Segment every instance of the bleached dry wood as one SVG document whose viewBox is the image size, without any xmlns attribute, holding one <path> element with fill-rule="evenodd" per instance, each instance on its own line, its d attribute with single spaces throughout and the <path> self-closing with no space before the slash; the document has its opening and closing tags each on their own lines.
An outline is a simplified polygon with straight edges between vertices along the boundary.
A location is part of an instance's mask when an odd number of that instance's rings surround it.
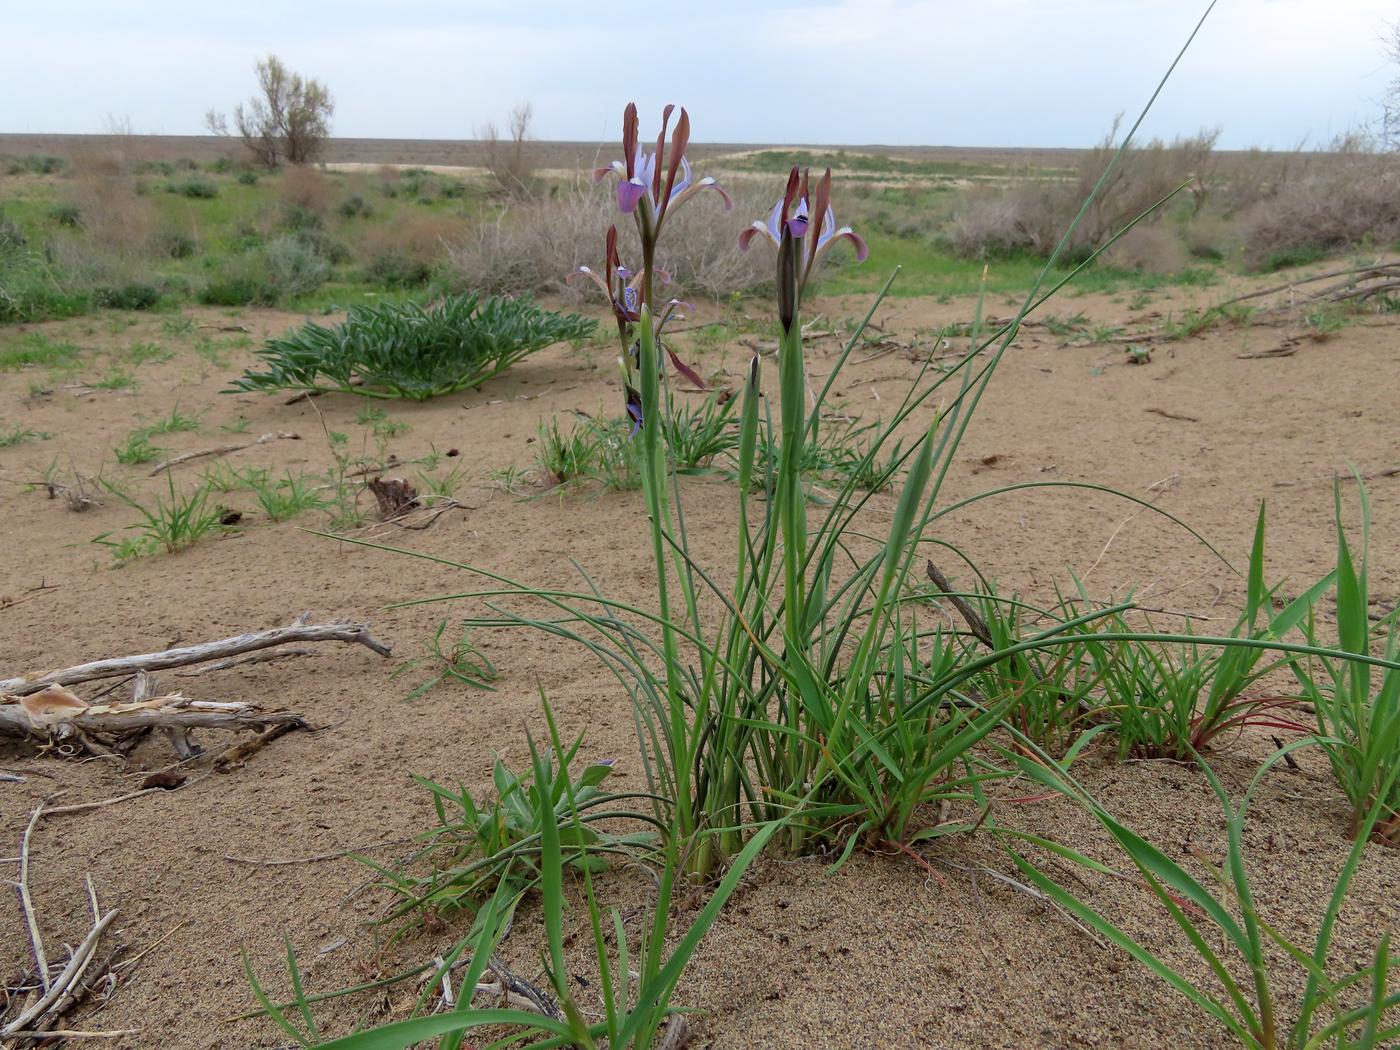
<svg viewBox="0 0 1400 1050">
<path fill-rule="evenodd" d="M 385 657 L 392 655 L 392 647 L 372 637 L 367 623 L 334 622 L 323 624 L 309 624 L 299 621 L 289 626 L 243 634 L 225 639 L 151 653 L 96 661 L 67 668 L 36 673 L 0 681 L 0 693 L 21 697 L 55 685 L 68 685 L 131 674 L 141 671 L 154 671 L 236 656 L 289 643 L 335 641 L 360 644 Z M 176 722 L 170 724 L 208 724 L 199 722 Z"/>
<path fill-rule="evenodd" d="M 43 996 L 0 1031 L 0 1035 L 11 1036 L 25 1029 L 38 1018 L 42 1017 L 64 997 L 81 977 L 88 965 L 103 933 L 119 913 L 114 909 L 96 921 L 89 933 L 74 952 L 69 962 L 58 978 L 53 981 Z"/>
<path fill-rule="evenodd" d="M 204 706 L 171 707 L 164 709 L 146 709 L 124 712 L 102 712 L 91 714 L 76 714 L 52 727 L 35 724 L 19 704 L 0 704 L 0 735 L 23 737 L 45 737 L 50 728 L 70 728 L 85 732 L 125 734 L 146 729 L 185 729 L 204 728 L 265 730 L 286 724 L 299 724 L 302 720 L 297 714 L 289 712 L 257 712 L 249 705 L 241 705 L 235 710 L 211 710 Z"/>
<path fill-rule="evenodd" d="M 228 669 L 232 667 L 265 663 L 288 658 L 310 655 L 312 650 L 305 648 L 290 648 L 290 649 L 262 652 L 240 657 L 231 658 L 177 672 L 178 676 L 187 677 L 196 676 Z"/>
<path fill-rule="evenodd" d="M 47 798 L 34 809 L 21 841 L 19 878 L 16 887 L 20 909 L 23 914 L 37 971 L 41 986 L 47 991 L 50 985 L 47 960 L 43 942 L 37 923 L 37 917 L 29 890 L 28 879 L 31 840 L 33 832 L 43 812 Z"/>
<path fill-rule="evenodd" d="M 301 435 L 291 432 L 270 432 L 261 435 L 251 442 L 224 445 L 182 453 L 160 463 L 152 469 L 148 476 L 153 477 L 179 464 L 200 458 L 228 454 L 277 440 L 299 440 Z"/>
</svg>

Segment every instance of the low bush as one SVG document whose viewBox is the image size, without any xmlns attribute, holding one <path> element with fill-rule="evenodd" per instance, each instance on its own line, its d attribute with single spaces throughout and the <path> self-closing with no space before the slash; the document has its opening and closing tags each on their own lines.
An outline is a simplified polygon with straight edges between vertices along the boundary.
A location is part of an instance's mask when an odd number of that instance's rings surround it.
<svg viewBox="0 0 1400 1050">
<path fill-rule="evenodd" d="M 62 158 L 50 155 L 26 155 L 6 158 L 6 173 L 10 175 L 28 174 L 47 175 L 62 172 L 67 166 L 67 162 Z"/>
<path fill-rule="evenodd" d="M 315 291 L 325 283 L 332 271 L 332 264 L 298 236 L 281 236 L 234 260 L 230 268 L 207 284 L 200 294 L 200 302 L 210 305 L 238 306 L 245 305 L 275 305 Z"/>
<path fill-rule="evenodd" d="M 1309 262 L 1330 252 L 1359 247 L 1391 248 L 1400 242 L 1400 156 L 1358 152 L 1329 158 L 1327 163 L 1314 163 L 1306 173 L 1245 214 L 1243 235 L 1246 264 L 1255 270 L 1268 271 Z"/>
<path fill-rule="evenodd" d="M 361 195 L 357 193 L 344 198 L 337 209 L 344 218 L 367 217 L 372 216 L 374 212 L 373 206 Z"/>
<path fill-rule="evenodd" d="M 90 308 L 92 299 L 91 291 L 58 267 L 36 254 L 20 252 L 9 258 L 0 258 L 0 323 L 22 323 L 71 317 L 82 314 Z"/>
<path fill-rule="evenodd" d="M 219 188 L 217 183 L 200 174 L 192 174 L 186 177 L 169 181 L 165 186 L 165 192 L 193 199 L 215 199 L 219 194 Z"/>
<path fill-rule="evenodd" d="M 232 391 L 307 390 L 338 391 L 373 397 L 424 400 L 480 384 L 526 356 L 554 342 L 583 338 L 593 333 L 597 322 L 543 310 L 528 300 L 453 296 L 428 309 L 414 304 L 379 303 L 352 307 L 345 322 L 330 328 L 312 322 L 285 337 L 269 341 L 257 354 L 267 371 L 249 371 L 233 382 Z"/>
<path fill-rule="evenodd" d="M 323 217 L 329 214 L 338 195 L 338 188 L 335 182 L 315 168 L 304 165 L 294 165 L 286 168 L 281 175 L 278 185 L 278 194 L 283 204 L 289 209 L 296 209 Z"/>
<path fill-rule="evenodd" d="M 111 309 L 140 311 L 151 309 L 160 303 L 162 296 L 161 289 L 152 284 L 139 281 L 132 281 L 117 285 L 98 289 L 93 298 L 97 305 Z"/>
<path fill-rule="evenodd" d="M 448 244 L 462 236 L 462 223 L 444 216 L 429 215 L 411 218 L 388 226 L 377 227 L 367 231 L 361 243 L 360 256 L 364 263 L 366 277 L 375 283 L 394 288 L 416 287 L 428 283 L 447 260 Z"/>
<path fill-rule="evenodd" d="M 207 283 L 200 291 L 198 297 L 201 304 L 232 307 L 254 305 L 275 305 L 278 299 L 277 290 L 265 278 L 248 270 L 242 272 L 224 274 Z"/>
<path fill-rule="evenodd" d="M 23 248 L 27 245 L 28 241 L 23 229 L 18 223 L 0 214 L 0 254 L 13 252 Z"/>
<path fill-rule="evenodd" d="M 196 254 L 197 245 L 193 237 L 177 231 L 172 231 L 164 234 L 160 237 L 160 244 L 163 250 L 170 258 L 177 259 L 189 258 Z"/>
<path fill-rule="evenodd" d="M 49 216 L 58 225 L 76 229 L 82 227 L 82 211 L 76 203 L 66 201 L 54 204 L 49 211 Z"/>
<path fill-rule="evenodd" d="M 1116 233 L 1186 184 L 1190 189 L 1193 215 L 1202 209 L 1213 181 L 1215 132 L 1207 131 L 1168 143 L 1157 140 L 1124 151 L 1096 196 L 1089 195 L 1114 156 L 1117 125 L 1099 146 L 1086 152 L 1066 179 L 1050 174 L 1020 179 L 1006 187 L 975 186 L 961 194 L 945 236 L 959 255 L 975 258 L 994 258 L 1026 253 L 1045 258 L 1054 250 L 1065 230 L 1071 230 L 1066 261 L 1079 261 L 1109 242 Z M 1086 199 L 1091 202 L 1082 222 L 1074 221 Z M 1159 218 L 1154 213 L 1144 221 L 1149 225 Z"/>
<path fill-rule="evenodd" d="M 555 197 L 503 206 L 495 220 L 485 221 L 471 233 L 447 246 L 451 273 L 465 287 L 501 294 L 559 294 L 574 299 L 581 293 L 565 279 L 582 264 L 599 268 L 604 245 L 600 233 L 616 217 L 616 204 L 605 189 L 575 185 Z M 774 201 L 743 192 L 727 215 L 715 206 L 681 210 L 666 220 L 672 233 L 656 263 L 690 294 L 716 298 L 769 286 L 773 278 L 756 254 L 738 251 L 737 236 L 757 215 L 765 214 Z M 640 250 L 630 223 L 619 226 L 623 260 L 635 266 L 640 265 Z"/>
</svg>

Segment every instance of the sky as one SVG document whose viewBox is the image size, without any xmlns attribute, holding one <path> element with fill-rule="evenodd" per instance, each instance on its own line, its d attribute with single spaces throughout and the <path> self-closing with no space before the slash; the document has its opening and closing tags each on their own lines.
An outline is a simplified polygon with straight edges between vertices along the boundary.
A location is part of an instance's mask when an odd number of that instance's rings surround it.
<svg viewBox="0 0 1400 1050">
<path fill-rule="evenodd" d="M 100 132 L 116 119 L 140 133 L 200 134 L 207 108 L 229 109 L 252 92 L 254 63 L 267 52 L 329 86 L 336 102 L 332 133 L 346 137 L 471 138 L 488 120 L 504 125 L 513 105 L 531 103 L 535 138 L 590 141 L 616 140 L 624 103 L 637 100 L 648 128 L 667 101 L 688 107 L 695 141 L 775 143 L 1081 147 L 1100 140 L 1120 111 L 1135 117 L 1206 7 L 1204 0 L 699 0 L 688 3 L 557 2 L 244 0 L 214 4 L 169 0 L 0 0 L 0 132 Z M 1143 128 L 1164 138 L 1219 127 L 1222 147 L 1317 145 L 1378 116 L 1379 100 L 1400 69 L 1387 59 L 1384 38 L 1400 17 L 1400 0 L 1219 0 Z"/>
</svg>

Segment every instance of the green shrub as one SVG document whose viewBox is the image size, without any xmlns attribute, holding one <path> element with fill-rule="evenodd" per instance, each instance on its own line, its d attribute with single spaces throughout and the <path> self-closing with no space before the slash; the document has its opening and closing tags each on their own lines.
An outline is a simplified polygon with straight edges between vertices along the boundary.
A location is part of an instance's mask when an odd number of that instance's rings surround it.
<svg viewBox="0 0 1400 1050">
<path fill-rule="evenodd" d="M 342 216 L 348 218 L 373 216 L 374 211 L 373 207 L 361 194 L 352 194 L 341 202 L 338 209 Z"/>
<path fill-rule="evenodd" d="M 292 204 L 287 207 L 283 216 L 282 224 L 287 230 L 296 231 L 319 230 L 323 227 L 323 220 L 320 214 L 299 204 Z"/>
<path fill-rule="evenodd" d="M 199 293 L 199 302 L 206 305 L 227 306 L 274 305 L 277 300 L 276 290 L 264 278 L 249 272 L 221 276 L 208 283 Z"/>
<path fill-rule="evenodd" d="M 530 301 L 493 297 L 485 300 L 469 295 L 450 297 L 428 310 L 415 304 L 380 303 L 353 307 L 344 323 L 328 328 L 312 322 L 283 338 L 271 340 L 257 354 L 268 370 L 247 372 L 233 383 L 231 390 L 248 391 L 287 389 L 341 391 L 373 397 L 399 397 L 422 400 L 478 385 L 524 357 L 554 342 L 587 337 L 597 324 L 576 314 L 563 315 L 543 310 Z"/>
<path fill-rule="evenodd" d="M 332 265 L 342 264 L 351 261 L 351 252 L 345 244 L 319 229 L 300 229 L 292 235 L 293 239 L 318 255 Z"/>
<path fill-rule="evenodd" d="M 284 236 L 269 242 L 259 254 L 259 263 L 269 283 L 277 292 L 276 299 L 290 298 L 306 294 L 319 288 L 330 275 L 331 264 L 312 247 L 296 236 Z"/>
<path fill-rule="evenodd" d="M 15 251 L 24 248 L 27 243 L 27 238 L 22 228 L 16 222 L 0 215 L 0 253 Z"/>
<path fill-rule="evenodd" d="M 183 178 L 173 180 L 165 184 L 166 192 L 194 199 L 212 199 L 217 197 L 219 193 L 218 184 L 200 174 L 193 174 Z"/>
<path fill-rule="evenodd" d="M 433 276 L 433 266 L 426 261 L 411 259 L 404 253 L 391 247 L 375 254 L 365 266 L 365 277 L 368 282 L 390 288 L 410 288 L 427 284 Z"/>
<path fill-rule="evenodd" d="M 250 170 L 245 170 L 239 172 L 236 178 L 239 184 L 247 186 L 252 186 L 256 185 L 259 179 L 259 175 L 255 172 Z"/>
<path fill-rule="evenodd" d="M 91 296 L 88 289 L 76 284 L 70 276 L 47 262 L 40 256 L 30 253 L 5 261 L 0 261 L 0 323 L 22 323 L 71 317 L 84 313 L 89 308 Z"/>
<path fill-rule="evenodd" d="M 51 207 L 49 213 L 51 219 L 59 225 L 74 228 L 81 228 L 82 224 L 80 210 L 77 204 L 70 202 L 58 202 Z"/>
<path fill-rule="evenodd" d="M 24 174 L 38 174 L 43 175 L 54 174 L 62 170 L 67 164 L 61 157 L 41 155 L 28 155 L 9 158 L 6 168 L 7 174 L 13 175 Z"/>
<path fill-rule="evenodd" d="M 99 289 L 94 296 L 95 303 L 104 308 L 139 311 L 151 309 L 157 305 L 161 298 L 161 290 L 154 285 L 144 282 L 132 281 L 118 285 Z"/>
<path fill-rule="evenodd" d="M 163 235 L 160 240 L 161 247 L 170 258 L 181 259 L 192 257 L 196 253 L 197 247 L 195 240 L 188 235 L 178 232 L 170 232 Z"/>
</svg>

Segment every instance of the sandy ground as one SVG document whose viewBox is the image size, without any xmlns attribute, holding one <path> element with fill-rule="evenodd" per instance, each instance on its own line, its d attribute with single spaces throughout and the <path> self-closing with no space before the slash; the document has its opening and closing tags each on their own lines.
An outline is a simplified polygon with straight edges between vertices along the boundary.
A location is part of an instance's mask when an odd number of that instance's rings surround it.
<svg viewBox="0 0 1400 1050">
<path fill-rule="evenodd" d="M 313 536 L 320 514 L 275 526 L 258 518 L 247 495 L 229 498 L 246 519 L 234 534 L 116 569 L 92 538 L 133 520 L 114 500 L 81 516 L 23 486 L 50 462 L 131 482 L 133 493 L 156 493 L 143 468 L 116 468 L 110 450 L 142 421 L 178 406 L 201 414 L 202 432 L 156 438 L 174 452 L 232 441 L 218 429 L 246 417 L 250 433 L 293 429 L 303 437 L 234 453 L 230 463 L 320 472 L 332 463 L 321 424 L 365 441 L 358 399 L 334 396 L 287 406 L 285 397 L 218 394 L 250 354 L 228 349 L 219 365 L 191 351 L 203 331 L 171 337 L 155 317 L 120 328 L 103 317 L 43 327 L 85 348 L 81 378 L 103 375 L 110 354 L 141 340 L 178 350 L 170 362 L 140 364 L 134 392 L 67 387 L 26 402 L 33 373 L 0 374 L 3 423 L 53 434 L 0 452 L 0 591 L 15 602 L 0 608 L 0 676 L 283 624 L 298 614 L 368 618 L 397 651 L 388 662 L 356 647 L 170 682 L 207 697 L 252 699 L 303 712 L 319 731 L 287 735 L 235 772 L 198 778 L 179 790 L 42 822 L 34 835 L 31 884 L 50 946 L 76 941 L 86 931 L 84 873 L 119 916 L 115 929 L 129 956 L 156 945 L 104 1005 L 72 1019 L 86 1029 L 143 1028 L 106 1046 L 233 1049 L 286 1042 L 267 1022 L 231 1020 L 252 1005 L 239 953 L 280 993 L 284 936 L 303 958 L 311 991 L 331 990 L 429 958 L 452 943 L 450 929 L 418 934 L 379 957 L 368 921 L 387 899 L 372 889 L 345 901 L 368 872 L 350 859 L 260 865 L 356 848 L 390 861 L 432 820 L 428 798 L 410 772 L 487 791 L 492 757 L 525 763 L 524 726 L 541 729 L 538 688 L 548 692 L 566 732 L 587 731 L 586 756 L 618 759 L 621 780 L 640 779 L 627 700 L 579 650 L 509 632 L 480 639 L 503 674 L 495 694 L 443 687 L 407 703 L 411 679 L 388 677 L 458 605 L 389 610 L 392 602 L 469 588 L 466 574 Z M 765 858 L 752 870 L 683 979 L 676 1002 L 699 1009 L 694 1045 L 710 1047 L 1228 1046 L 1223 1033 L 1120 952 L 1094 943 L 1057 914 L 977 869 L 1011 870 L 993 841 L 944 842 L 929 855 L 942 881 L 906 859 L 860 855 L 835 875 L 817 861 Z M 1043 329 L 1029 330 L 1006 360 L 963 445 L 946 501 L 1012 482 L 1089 480 L 1154 498 L 1243 565 L 1259 501 L 1268 500 L 1270 574 L 1296 593 L 1329 569 L 1335 548 L 1330 474 L 1395 468 L 1400 323 L 1359 323 L 1282 359 L 1240 359 L 1281 342 L 1278 328 L 1227 329 L 1158 349 L 1149 365 L 1129 366 L 1117 346 L 1067 347 Z M 650 575 L 639 493 L 584 493 L 520 500 L 485 481 L 488 469 L 531 464 L 537 422 L 553 413 L 615 411 L 620 404 L 611 348 L 545 350 L 478 392 L 386 409 L 411 428 L 387 443 L 403 459 L 457 447 L 469 479 L 456 510 L 425 532 L 377 531 L 389 541 L 540 582 L 565 582 L 575 558 L 619 598 L 648 602 Z M 963 546 L 1007 589 L 1044 599 L 1075 570 L 1100 599 L 1135 591 L 1145 603 L 1202 616 L 1201 627 L 1229 627 L 1240 579 L 1181 529 L 1106 495 L 1060 490 L 1011 494 L 941 521 L 940 535 Z M 1304 754 L 1296 771 L 1279 767 L 1267 777 L 1246 836 L 1259 906 L 1277 925 L 1307 942 L 1348 845 L 1338 793 L 1320 759 Z M 1193 848 L 1219 858 L 1224 836 L 1219 808 L 1198 773 L 1158 763 L 1117 764 L 1091 753 L 1081 776 L 1103 802 L 1183 862 Z M 0 743 L 0 767 L 27 779 L 0 785 L 0 861 L 8 865 L 33 806 L 60 789 L 66 804 L 123 795 L 171 757 L 163 742 L 150 742 L 131 769 L 109 761 L 67 762 Z M 1358 965 L 1400 917 L 1400 853 L 1369 849 L 1339 929 L 1335 962 Z M 1130 881 L 1088 879 L 1075 888 L 1190 973 L 1201 969 L 1155 899 Z M 1372 591 L 1392 603 L 1400 592 L 1400 477 L 1373 480 Z M 917 368 L 898 351 L 851 367 L 838 399 L 854 415 L 886 410 Z M 1121 865 L 1087 817 L 1063 801 L 998 807 L 999 819 L 1045 833 Z M 731 487 L 697 479 L 687 518 L 703 560 L 727 564 L 734 523 Z M 970 303 L 902 300 L 881 308 L 879 324 L 902 340 L 970 316 Z M 1188 294 L 1136 309 L 1107 298 L 1065 298 L 1055 308 L 1109 322 L 1184 307 Z M 1271 744 L 1251 737 L 1223 748 L 1217 767 L 1232 790 L 1242 788 Z M 0 913 L 0 974 L 17 971 L 27 954 L 16 908 Z M 507 948 L 523 974 L 537 978 L 536 925 L 525 911 Z M 706 351 L 702 364 L 738 376 L 749 352 L 736 341 Z M 621 872 L 602 883 L 623 908 L 643 899 L 639 878 Z M 237 318 L 257 335 L 278 332 L 299 318 L 251 311 Z M 863 300 L 819 303 L 831 320 L 863 313 Z M 321 1015 L 333 1031 L 363 1015 L 340 1006 Z M 829 368 L 834 340 L 811 347 L 812 371 Z M 221 312 L 195 313 L 200 324 L 230 324 Z M 1027 792 L 1013 783 L 995 789 L 1001 799 Z"/>
</svg>

